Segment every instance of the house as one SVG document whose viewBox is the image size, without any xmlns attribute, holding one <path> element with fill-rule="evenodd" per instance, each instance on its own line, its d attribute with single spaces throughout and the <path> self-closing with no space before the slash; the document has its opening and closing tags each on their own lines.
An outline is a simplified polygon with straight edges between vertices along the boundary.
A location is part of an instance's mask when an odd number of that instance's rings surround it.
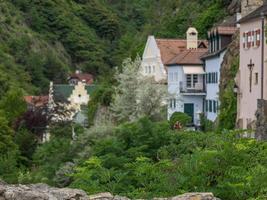
<svg viewBox="0 0 267 200">
<path fill-rule="evenodd" d="M 24 99 L 27 105 L 27 109 L 29 110 L 33 110 L 34 112 L 34 110 L 39 108 L 43 108 L 47 106 L 49 101 L 49 96 L 45 95 L 47 96 L 24 96 Z"/>
<path fill-rule="evenodd" d="M 80 82 L 84 83 L 88 85 L 89 85 L 93 84 L 94 80 L 94 78 L 92 74 L 87 73 L 83 73 L 79 70 L 75 70 L 77 71 L 73 74 L 72 74 L 68 77 L 68 81 L 70 85 L 77 85 L 79 81 Z"/>
<path fill-rule="evenodd" d="M 238 109 L 237 116 L 237 127 L 241 129 L 249 129 L 256 130 L 256 112 L 258 108 L 258 104 L 259 100 L 267 100 L 267 67 L 266 63 L 267 57 L 267 49 L 265 31 L 267 11 L 267 2 L 259 1 L 251 1 L 248 5 L 246 1 L 242 1 L 242 16 L 243 16 L 239 22 L 240 24 L 240 61 L 239 70 L 236 79 L 238 90 L 238 100 L 237 105 Z M 259 7 L 259 3 L 260 2 L 262 6 Z M 252 7 L 250 9 L 246 8 L 250 6 Z M 258 7 L 257 9 L 254 8 Z"/>
<path fill-rule="evenodd" d="M 153 36 L 149 36 L 147 40 L 144 52 L 142 57 L 141 70 L 141 74 L 144 76 L 148 77 L 152 77 L 154 78 L 156 82 L 166 84 L 167 82 L 167 68 L 166 64 L 172 59 L 180 53 L 186 50 L 187 48 L 188 41 L 183 39 L 157 39 Z M 200 48 L 206 48 L 207 46 L 207 42 L 203 40 L 198 40 L 197 43 L 197 47 Z"/>
<path fill-rule="evenodd" d="M 187 32 L 187 39 L 185 40 L 186 48 L 178 54 L 174 56 L 168 61 L 164 64 L 167 66 L 168 76 L 167 77 L 168 87 L 168 92 L 170 96 L 169 104 L 168 109 L 168 120 L 174 112 L 183 112 L 187 114 L 192 117 L 192 124 L 196 126 L 200 126 L 200 114 L 203 113 L 203 106 L 206 93 L 204 85 L 204 64 L 201 57 L 207 53 L 208 49 L 202 46 L 199 46 L 198 33 L 196 29 L 191 27 Z M 205 44 L 208 42 L 204 41 L 203 43 Z"/>
<path fill-rule="evenodd" d="M 58 105 L 64 106 L 66 111 L 70 111 L 70 115 L 64 116 L 63 115 L 63 119 L 65 116 L 65 120 L 70 120 L 75 122 L 85 127 L 87 127 L 88 124 L 87 119 L 87 105 L 90 100 L 90 96 L 93 92 L 95 90 L 96 86 L 91 84 L 89 85 L 83 82 L 78 81 L 76 85 L 68 84 L 55 84 L 51 83 L 50 86 L 50 92 L 49 96 L 51 96 L 52 102 L 49 103 L 53 106 L 52 107 L 57 104 Z M 55 116 L 54 121 L 62 120 L 62 116 Z"/>
<path fill-rule="evenodd" d="M 208 43 L 209 41 L 208 53 L 202 57 L 205 64 L 205 83 L 206 93 L 205 104 L 204 109 L 206 118 L 209 120 L 214 122 L 217 118 L 219 110 L 218 111 L 219 105 L 219 91 L 220 75 L 221 65 L 223 61 L 225 54 L 227 50 L 227 46 L 231 43 L 233 34 L 238 30 L 236 24 L 240 17 L 240 13 L 235 15 L 227 18 L 221 23 L 213 27 L 208 33 Z"/>
</svg>

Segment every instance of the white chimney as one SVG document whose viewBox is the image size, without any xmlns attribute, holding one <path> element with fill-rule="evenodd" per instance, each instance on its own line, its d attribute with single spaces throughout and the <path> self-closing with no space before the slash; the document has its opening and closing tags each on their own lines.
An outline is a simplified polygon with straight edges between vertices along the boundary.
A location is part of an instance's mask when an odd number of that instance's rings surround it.
<svg viewBox="0 0 267 200">
<path fill-rule="evenodd" d="M 187 30 L 187 49 L 197 49 L 198 47 L 198 31 L 195 29 L 197 28 L 191 27 Z"/>
</svg>

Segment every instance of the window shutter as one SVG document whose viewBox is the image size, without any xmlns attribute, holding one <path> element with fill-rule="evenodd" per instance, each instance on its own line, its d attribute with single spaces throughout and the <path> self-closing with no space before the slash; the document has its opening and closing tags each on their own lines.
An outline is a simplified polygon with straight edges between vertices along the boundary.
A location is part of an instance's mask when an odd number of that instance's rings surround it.
<svg viewBox="0 0 267 200">
<path fill-rule="evenodd" d="M 251 39 L 251 45 L 253 48 L 255 44 L 254 43 L 255 31 L 254 30 L 250 33 L 252 33 L 251 36 L 252 34 Z"/>
<path fill-rule="evenodd" d="M 243 36 L 243 48 L 246 48 L 246 33 L 244 31 Z"/>
<path fill-rule="evenodd" d="M 249 49 L 251 46 L 251 32 L 246 33 L 248 34 L 247 38 L 248 36 L 248 40 L 246 41 L 248 41 L 247 46 Z"/>
<path fill-rule="evenodd" d="M 256 45 L 259 46 L 260 46 L 260 29 L 259 29 L 255 32 L 257 33 L 256 36 Z"/>
</svg>

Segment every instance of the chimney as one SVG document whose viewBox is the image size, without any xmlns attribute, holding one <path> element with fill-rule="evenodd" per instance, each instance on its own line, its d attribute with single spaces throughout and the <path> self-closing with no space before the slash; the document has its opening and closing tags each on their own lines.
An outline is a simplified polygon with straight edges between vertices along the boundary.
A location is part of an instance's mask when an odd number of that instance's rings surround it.
<svg viewBox="0 0 267 200">
<path fill-rule="evenodd" d="M 264 0 L 241 0 L 241 13 L 242 17 L 244 17 L 252 12 L 258 8 L 264 4 L 262 3 L 266 3 L 266 1 Z"/>
<path fill-rule="evenodd" d="M 196 29 L 197 28 L 191 27 L 187 30 L 187 49 L 197 49 L 198 47 L 198 33 Z"/>
</svg>

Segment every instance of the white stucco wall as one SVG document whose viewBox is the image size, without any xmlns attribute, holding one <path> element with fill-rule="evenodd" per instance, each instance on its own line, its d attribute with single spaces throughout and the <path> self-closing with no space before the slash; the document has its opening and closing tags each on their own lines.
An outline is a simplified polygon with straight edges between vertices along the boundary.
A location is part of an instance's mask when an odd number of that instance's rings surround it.
<svg viewBox="0 0 267 200">
<path fill-rule="evenodd" d="M 207 58 L 205 61 L 205 70 L 206 74 L 216 72 L 218 75 L 218 79 L 217 83 L 206 83 L 206 96 L 205 100 L 208 100 L 217 101 L 219 105 L 219 92 L 220 74 L 221 64 L 222 64 L 224 56 L 226 51 L 221 52 L 218 56 Z M 208 119 L 214 122 L 216 119 L 218 115 L 218 112 L 214 113 L 214 112 L 205 111 L 205 112 L 207 119 Z"/>
<path fill-rule="evenodd" d="M 169 103 L 168 106 L 168 119 L 171 119 L 170 118 L 174 112 L 184 112 L 184 104 L 188 103 L 193 104 L 194 104 L 194 124 L 196 125 L 200 125 L 199 114 L 203 112 L 203 103 L 204 97 L 203 95 L 195 94 L 190 95 L 182 94 L 180 92 L 180 83 L 181 81 L 185 82 L 186 80 L 186 75 L 184 74 L 183 67 L 181 66 L 170 66 L 172 67 L 168 67 L 168 88 L 169 98 L 175 98 L 176 100 L 176 108 L 171 108 Z M 171 78 L 170 74 L 176 74 L 177 74 L 177 78 L 176 79 L 176 75 L 174 75 L 174 78 Z"/>
<path fill-rule="evenodd" d="M 160 50 L 157 45 L 156 40 L 154 36 L 149 36 L 147 41 L 145 49 L 142 57 L 141 70 L 141 74 L 144 76 L 150 77 L 154 77 L 155 81 L 159 82 L 164 81 L 166 81 L 167 77 L 166 71 L 162 62 L 161 57 Z"/>
<path fill-rule="evenodd" d="M 259 47 L 252 47 L 248 49 L 243 48 L 243 33 L 249 31 L 255 30 L 257 29 L 261 29 L 261 22 L 260 18 L 245 23 L 242 23 L 240 27 L 240 55 L 239 78 L 239 101 L 238 108 L 239 112 L 238 113 L 237 120 L 241 120 L 240 128 L 247 129 L 250 123 L 256 120 L 255 114 L 257 109 L 257 101 L 261 96 L 261 53 L 262 41 Z M 249 62 L 251 58 L 254 65 L 252 80 L 252 90 L 250 93 L 250 83 L 249 79 L 250 73 L 248 67 Z M 264 85 L 267 86 L 267 74 L 266 70 L 265 71 L 265 76 L 264 74 L 265 80 Z M 255 73 L 258 73 L 258 84 L 255 84 Z M 266 54 L 267 47 L 265 44 L 265 56 Z M 267 96 L 265 92 L 264 98 L 266 99 Z M 265 70 L 266 66 L 265 62 Z"/>
<path fill-rule="evenodd" d="M 75 87 L 70 97 L 69 96 L 69 101 L 70 101 L 72 105 L 87 105 L 88 102 L 90 97 L 89 96 L 85 88 L 85 84 L 81 82 L 78 82 L 78 83 Z"/>
</svg>

